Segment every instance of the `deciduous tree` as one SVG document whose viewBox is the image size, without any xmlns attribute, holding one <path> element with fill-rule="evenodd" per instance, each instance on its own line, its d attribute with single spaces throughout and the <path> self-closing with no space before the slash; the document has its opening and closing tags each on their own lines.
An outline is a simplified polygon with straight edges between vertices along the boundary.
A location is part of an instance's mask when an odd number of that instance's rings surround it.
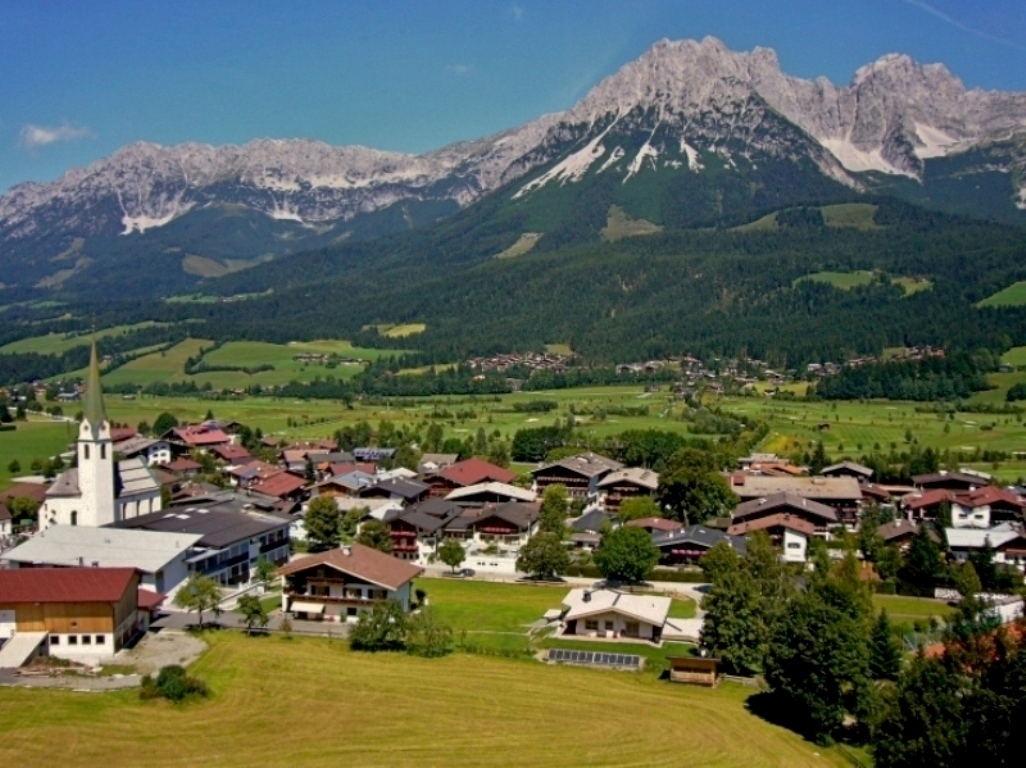
<svg viewBox="0 0 1026 768">
<path fill-rule="evenodd" d="M 449 565 L 453 572 L 463 563 L 466 557 L 466 553 L 464 548 L 458 539 L 453 538 L 447 538 L 441 545 L 438 550 L 438 556 L 444 564 Z"/>
<path fill-rule="evenodd" d="M 595 563 L 606 580 L 633 583 L 643 581 L 648 575 L 659 560 L 659 551 L 648 533 L 641 528 L 625 526 L 614 530 L 603 536 L 601 544 L 594 556 Z"/>
<path fill-rule="evenodd" d="M 310 501 L 304 517 L 304 523 L 311 552 L 315 552 L 327 550 L 337 547 L 341 540 L 341 513 L 334 498 L 325 496 L 319 496 Z"/>
<path fill-rule="evenodd" d="M 365 522 L 361 527 L 356 539 L 357 543 L 377 550 L 386 554 L 392 554 L 392 540 L 390 528 L 384 523 L 380 521 L 371 519 Z"/>
<path fill-rule="evenodd" d="M 194 573 L 176 594 L 174 601 L 175 605 L 190 612 L 198 612 L 198 624 L 201 629 L 204 625 L 203 618 L 204 612 L 213 611 L 217 616 L 221 612 L 219 607 L 222 596 L 219 586 L 213 579 L 198 573 Z"/>
<path fill-rule="evenodd" d="M 569 566 L 569 555 L 560 537 L 552 532 L 540 532 L 531 538 L 521 549 L 516 562 L 516 569 L 539 579 L 552 579 L 565 572 Z"/>
</svg>

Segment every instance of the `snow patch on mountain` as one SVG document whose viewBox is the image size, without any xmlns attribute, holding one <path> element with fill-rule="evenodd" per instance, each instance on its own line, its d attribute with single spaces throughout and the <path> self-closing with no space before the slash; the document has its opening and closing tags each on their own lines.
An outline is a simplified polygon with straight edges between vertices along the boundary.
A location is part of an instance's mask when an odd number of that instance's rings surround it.
<svg viewBox="0 0 1026 768">
<path fill-rule="evenodd" d="M 537 178 L 525 185 L 513 195 L 513 199 L 518 199 L 530 192 L 544 186 L 554 180 L 558 180 L 562 186 L 569 182 L 575 182 L 584 177 L 591 166 L 605 154 L 606 150 L 602 141 L 618 121 L 614 119 L 602 132 L 586 144 L 584 148 L 570 155 Z"/>
<path fill-rule="evenodd" d="M 657 168 L 656 161 L 659 156 L 659 152 L 647 141 L 640 149 L 629 165 L 625 176 L 622 183 L 626 183 L 633 176 L 637 174 L 648 160 L 653 170 Z"/>
</svg>

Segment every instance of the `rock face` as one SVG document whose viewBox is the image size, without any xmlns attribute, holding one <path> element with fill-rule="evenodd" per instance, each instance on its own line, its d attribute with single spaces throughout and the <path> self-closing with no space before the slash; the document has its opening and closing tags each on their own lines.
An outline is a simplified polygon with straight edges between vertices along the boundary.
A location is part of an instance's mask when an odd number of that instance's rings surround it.
<svg viewBox="0 0 1026 768">
<path fill-rule="evenodd" d="M 126 235 L 160 227 L 192 211 L 216 204 L 241 205 L 275 219 L 325 229 L 403 201 L 449 201 L 464 206 L 517 178 L 525 181 L 515 194 L 524 197 L 547 185 L 573 183 L 592 173 L 617 173 L 626 184 L 648 170 L 700 174 L 714 161 L 728 171 L 774 159 L 811 164 L 825 176 L 857 189 L 866 184 L 866 171 L 922 181 L 926 161 L 999 144 L 1009 149 L 988 153 L 988 170 L 1011 174 L 1009 197 L 1026 209 L 1021 135 L 1026 129 L 1026 94 L 968 90 L 941 64 L 922 66 L 903 55 L 889 55 L 860 69 L 848 87 L 790 77 L 781 71 L 775 52 L 760 47 L 749 53 L 732 53 L 717 39 L 663 41 L 598 85 L 571 110 L 541 118 L 509 132 L 419 155 L 379 151 L 363 147 L 336 147 L 308 140 L 256 140 L 242 146 L 132 144 L 84 169 L 72 169 L 54 183 L 22 183 L 0 198 L 0 247 L 45 240 L 64 249 L 69 238 Z"/>
</svg>

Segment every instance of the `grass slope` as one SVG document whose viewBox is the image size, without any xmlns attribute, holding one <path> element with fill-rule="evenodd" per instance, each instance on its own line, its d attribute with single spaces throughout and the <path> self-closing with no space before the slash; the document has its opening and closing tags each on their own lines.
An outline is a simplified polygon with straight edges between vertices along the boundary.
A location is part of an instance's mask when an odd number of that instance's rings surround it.
<svg viewBox="0 0 1026 768">
<path fill-rule="evenodd" d="M 21 465 L 20 475 L 31 474 L 30 467 L 32 461 L 37 458 L 43 460 L 65 451 L 77 436 L 77 428 L 72 424 L 43 419 L 24 422 L 17 422 L 15 431 L 0 431 L 0 490 L 10 485 L 11 477 L 8 466 L 12 460 L 18 460 Z"/>
<path fill-rule="evenodd" d="M 845 766 L 838 752 L 819 748 L 748 713 L 744 704 L 751 691 L 727 683 L 714 691 L 669 684 L 647 676 L 463 655 L 428 661 L 395 654 L 358 654 L 322 639 L 247 638 L 239 634 L 207 635 L 212 648 L 192 669 L 212 686 L 213 698 L 183 706 L 139 702 L 136 693 L 88 694 L 44 690 L 0 689 L 0 759 L 5 765 L 150 766 L 218 765 L 222 768 L 258 765 L 326 766 L 358 765 L 363 768 L 408 766 L 615 766 L 619 768 L 662 766 Z M 606 716 L 612 702 L 623 715 Z M 602 728 L 584 727 L 601 716 Z"/>
<path fill-rule="evenodd" d="M 0 347 L 0 354 L 23 353 L 33 352 L 43 354 L 52 354 L 59 355 L 72 348 L 89 344 L 93 335 L 87 332 L 79 334 L 67 334 L 53 333 L 41 336 L 25 338 Z M 156 322 L 143 322 L 138 324 L 117 326 L 98 331 L 94 334 L 97 340 L 113 336 L 122 335 L 128 332 L 154 326 Z"/>
<path fill-rule="evenodd" d="M 982 307 L 1013 307 L 1026 305 L 1026 281 L 1019 281 L 986 298 L 978 303 L 977 306 Z"/>
</svg>

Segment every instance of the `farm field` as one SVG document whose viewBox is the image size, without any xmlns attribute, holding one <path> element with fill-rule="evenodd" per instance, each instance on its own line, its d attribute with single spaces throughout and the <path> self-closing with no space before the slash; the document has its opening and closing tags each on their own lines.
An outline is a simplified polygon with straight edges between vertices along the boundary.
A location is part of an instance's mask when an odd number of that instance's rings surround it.
<svg viewBox="0 0 1026 768">
<path fill-rule="evenodd" d="M 977 306 L 984 307 L 1021 306 L 1026 304 L 1026 281 L 1019 281 L 978 302 Z"/>
<path fill-rule="evenodd" d="M 17 422 L 15 431 L 0 431 L 0 491 L 11 484 L 11 474 L 8 469 L 10 462 L 16 459 L 21 465 L 20 475 L 30 474 L 30 464 L 36 458 L 43 460 L 65 451 L 77 436 L 77 429 L 75 425 L 64 422 L 33 418 L 33 421 Z"/>
<path fill-rule="evenodd" d="M 225 632 L 206 634 L 211 648 L 191 669 L 211 686 L 212 698 L 180 706 L 140 702 L 133 691 L 96 695 L 51 690 L 0 689 L 0 759 L 6 765 L 136 766 L 143 760 L 147 766 L 218 765 L 373 766 L 566 766 L 569 745 L 573 745 L 573 764 L 616 767 L 673 765 L 716 766 L 845 766 L 839 752 L 816 746 L 749 713 L 744 704 L 754 690 L 726 683 L 714 691 L 667 683 L 646 675 L 543 665 L 531 660 L 510 660 L 459 654 L 429 661 L 398 654 L 363 654 L 348 651 L 344 643 L 312 638 L 252 638 Z M 582 725 L 611 704 L 639 716 L 607 717 L 582 740 Z"/>
<path fill-rule="evenodd" d="M 873 272 L 867 271 L 843 272 L 823 271 L 798 278 L 797 282 L 804 280 L 826 283 L 842 290 L 849 290 L 855 287 L 869 285 L 874 279 Z"/>
<path fill-rule="evenodd" d="M 21 339 L 0 347 L 0 354 L 24 353 L 33 352 L 43 354 L 61 354 L 75 347 L 89 344 L 92 337 L 91 332 L 76 334 L 64 334 L 54 333 Z M 156 322 L 144 322 L 139 324 L 116 326 L 95 332 L 95 336 L 97 340 L 113 336 L 122 335 L 128 332 L 155 326 Z"/>
<path fill-rule="evenodd" d="M 873 603 L 877 610 L 886 609 L 890 618 L 899 621 L 907 621 L 932 617 L 946 618 L 954 613 L 954 609 L 943 601 L 926 598 L 907 597 L 903 596 L 874 594 Z"/>
<path fill-rule="evenodd" d="M 1026 366 L 1026 346 L 1020 346 L 1009 349 L 1002 357 L 1002 362 L 1014 366 Z"/>
<path fill-rule="evenodd" d="M 105 375 L 102 380 L 103 385 L 110 385 L 130 383 L 144 386 L 153 383 L 179 381 L 178 375 L 184 376 L 184 366 L 187 359 L 198 354 L 201 349 L 212 344 L 209 340 L 189 338 L 163 352 L 159 352 L 133 360 Z"/>
</svg>

